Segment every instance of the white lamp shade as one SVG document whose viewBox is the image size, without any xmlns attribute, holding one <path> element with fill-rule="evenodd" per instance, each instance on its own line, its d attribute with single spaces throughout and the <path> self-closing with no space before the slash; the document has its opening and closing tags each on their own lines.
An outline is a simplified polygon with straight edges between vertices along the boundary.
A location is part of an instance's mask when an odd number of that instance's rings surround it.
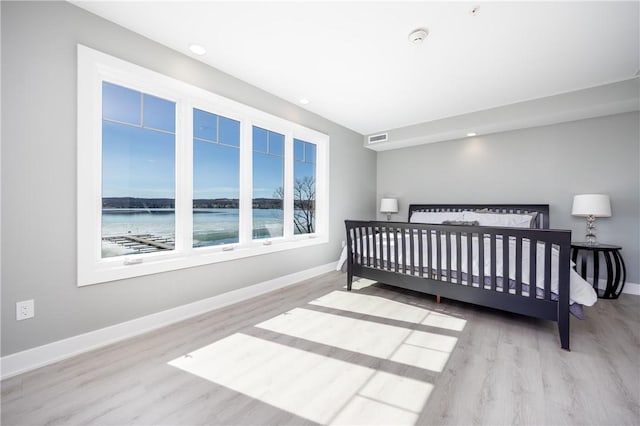
<svg viewBox="0 0 640 426">
<path fill-rule="evenodd" d="M 584 217 L 590 216 L 599 217 L 611 217 L 611 208 L 609 195 L 603 194 L 582 194 L 580 195 L 575 195 L 573 200 L 572 215 Z"/>
<path fill-rule="evenodd" d="M 398 200 L 393 198 L 382 198 L 380 204 L 380 212 L 385 213 L 397 213 L 398 211 Z"/>
</svg>

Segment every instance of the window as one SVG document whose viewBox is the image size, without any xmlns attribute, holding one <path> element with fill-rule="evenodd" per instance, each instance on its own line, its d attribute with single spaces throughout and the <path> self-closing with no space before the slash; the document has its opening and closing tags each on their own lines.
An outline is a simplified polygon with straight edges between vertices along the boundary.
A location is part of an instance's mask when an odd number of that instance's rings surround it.
<svg viewBox="0 0 640 426">
<path fill-rule="evenodd" d="M 102 238 L 101 257 L 109 257 L 174 249 L 175 227 L 175 103 L 114 84 L 103 82 L 102 89 Z"/>
<path fill-rule="evenodd" d="M 316 192 L 316 145 L 312 143 L 294 139 L 294 176 L 293 189 L 294 211 L 294 232 L 297 234 L 310 234 L 314 233 L 315 227 L 315 220 L 316 210 L 315 206 Z"/>
<path fill-rule="evenodd" d="M 253 136 L 253 190 L 252 205 L 253 239 L 267 239 L 283 236 L 284 219 L 283 214 L 284 186 L 284 144 L 285 136 L 281 134 L 254 126 L 252 130 Z"/>
<path fill-rule="evenodd" d="M 201 247 L 239 242 L 239 193 L 240 149 L 240 122 L 194 108 L 193 113 L 193 227 L 193 247 Z"/>
<path fill-rule="evenodd" d="M 82 46 L 78 46 L 78 285 L 85 285 L 325 243 L 328 239 L 328 136 L 187 84 Z"/>
</svg>

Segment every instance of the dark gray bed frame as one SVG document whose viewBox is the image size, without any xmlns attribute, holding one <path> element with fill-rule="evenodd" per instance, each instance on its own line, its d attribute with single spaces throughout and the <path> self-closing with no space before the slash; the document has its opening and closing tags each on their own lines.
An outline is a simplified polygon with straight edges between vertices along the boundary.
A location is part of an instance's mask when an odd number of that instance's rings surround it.
<svg viewBox="0 0 640 426">
<path fill-rule="evenodd" d="M 351 291 L 354 276 L 371 279 L 389 285 L 533 317 L 557 322 L 562 349 L 569 350 L 569 302 L 571 230 L 549 230 L 549 206 L 545 204 L 411 204 L 409 208 L 409 219 L 414 212 L 461 211 L 474 211 L 485 209 L 495 212 L 510 213 L 522 213 L 537 212 L 536 228 L 529 229 L 474 226 L 422 224 L 405 222 L 364 221 L 346 220 L 348 254 L 347 259 L 347 289 Z M 463 274 L 450 274 L 446 271 L 461 271 L 462 235 L 472 235 L 482 241 L 486 238 L 490 238 L 490 276 L 485 277 L 483 268 L 479 268 L 479 282 L 490 282 L 490 289 L 462 284 Z M 496 241 L 502 238 L 514 238 L 516 242 L 515 294 L 497 290 L 496 267 Z M 522 239 L 529 239 L 531 288 L 536 288 L 536 251 L 538 244 L 543 243 L 545 247 L 544 295 L 541 299 L 533 290 L 525 297 L 522 292 Z M 559 249 L 557 300 L 553 300 L 551 290 L 551 248 Z M 382 262 L 377 253 L 387 250 L 387 259 L 397 259 L 399 249 L 410 262 Z M 426 246 L 414 243 L 414 238 L 404 238 L 406 232 L 421 241 L 425 233 L 436 233 L 435 244 L 428 237 Z M 503 264 L 502 277 L 509 277 L 509 250 L 503 250 Z M 383 233 L 388 241 L 394 242 L 393 247 L 382 244 L 383 237 L 376 244 L 371 236 Z M 455 238 L 457 265 L 451 265 L 451 238 Z M 485 255 L 484 244 L 478 244 L 479 264 L 484 264 Z M 466 271 L 471 271 L 471 245 L 466 245 L 468 264 Z M 441 269 L 441 261 L 443 254 L 447 262 L 447 268 Z M 427 249 L 427 265 L 423 265 L 423 254 Z M 441 235 L 449 235 L 445 242 L 441 244 Z M 433 255 L 437 256 L 435 265 L 430 264 Z"/>
</svg>

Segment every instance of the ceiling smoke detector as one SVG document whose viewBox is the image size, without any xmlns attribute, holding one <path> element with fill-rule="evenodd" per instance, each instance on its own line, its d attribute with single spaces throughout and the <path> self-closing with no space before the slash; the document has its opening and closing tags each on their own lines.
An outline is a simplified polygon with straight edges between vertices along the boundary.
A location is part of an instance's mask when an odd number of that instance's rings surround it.
<svg viewBox="0 0 640 426">
<path fill-rule="evenodd" d="M 428 34 L 427 30 L 422 29 L 418 29 L 410 33 L 408 37 L 409 41 L 414 44 L 419 44 L 423 42 L 426 38 Z"/>
</svg>

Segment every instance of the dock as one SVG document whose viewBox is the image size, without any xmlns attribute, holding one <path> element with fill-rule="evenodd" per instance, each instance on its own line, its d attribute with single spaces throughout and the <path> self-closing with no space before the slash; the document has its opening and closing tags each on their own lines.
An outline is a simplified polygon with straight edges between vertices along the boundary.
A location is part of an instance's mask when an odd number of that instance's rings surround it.
<svg viewBox="0 0 640 426">
<path fill-rule="evenodd" d="M 173 237 L 161 236 L 150 234 L 146 234 L 130 235 L 123 235 L 102 237 L 103 241 L 111 242 L 128 249 L 134 250 L 138 253 L 146 253 L 167 250 L 173 250 L 175 247 L 175 242 Z"/>
</svg>

